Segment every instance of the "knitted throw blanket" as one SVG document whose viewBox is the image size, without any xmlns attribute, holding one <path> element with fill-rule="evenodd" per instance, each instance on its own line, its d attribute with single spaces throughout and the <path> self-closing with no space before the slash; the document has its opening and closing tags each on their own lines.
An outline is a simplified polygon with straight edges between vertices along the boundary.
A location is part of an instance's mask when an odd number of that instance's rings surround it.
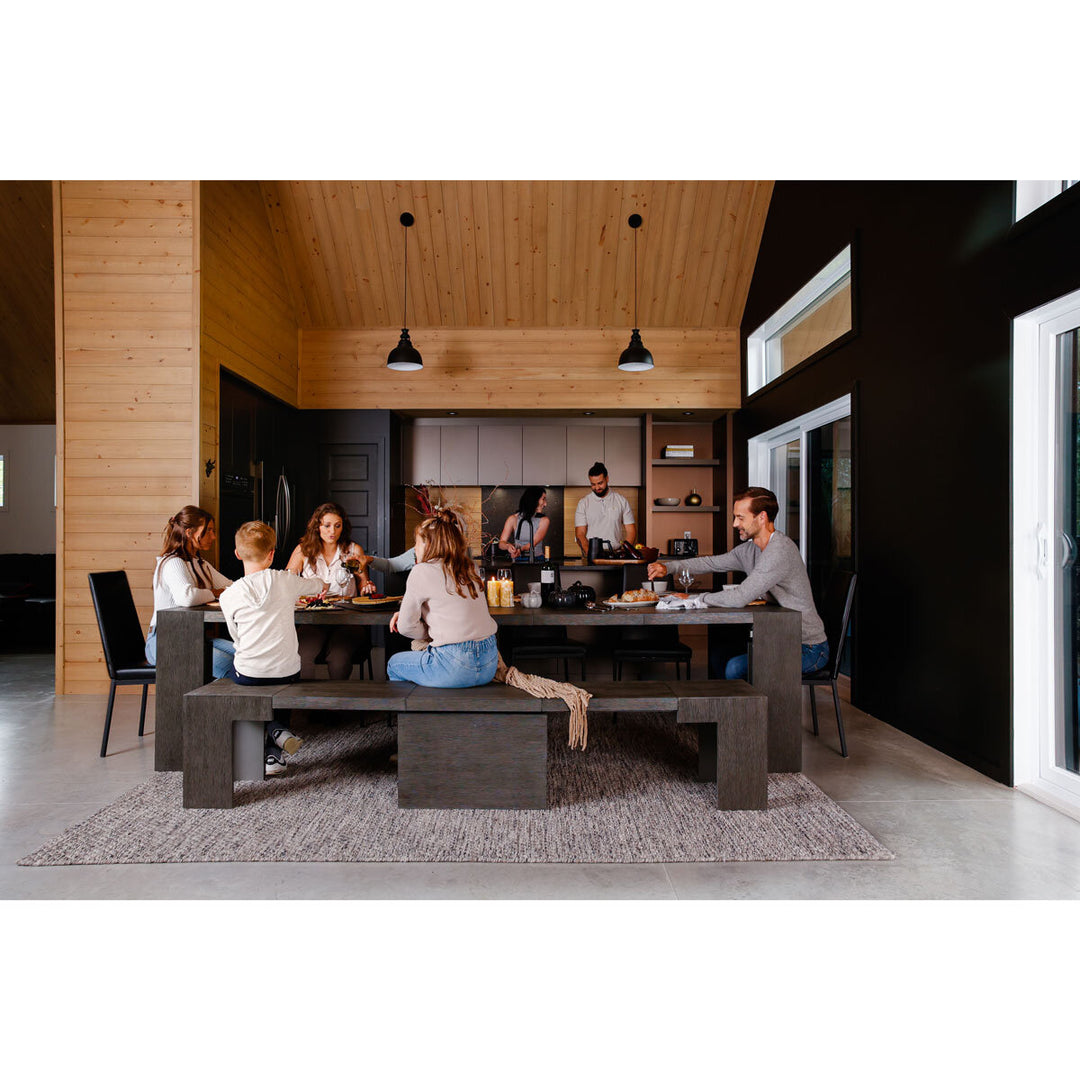
<svg viewBox="0 0 1080 1080">
<path fill-rule="evenodd" d="M 542 698 L 560 698 L 568 705 L 570 713 L 568 746 L 585 750 L 587 742 L 587 705 L 592 695 L 583 689 L 573 685 L 522 672 L 515 667 L 508 667 L 500 654 L 497 670 L 493 681 L 500 682 L 516 687 L 535 697 Z"/>
</svg>

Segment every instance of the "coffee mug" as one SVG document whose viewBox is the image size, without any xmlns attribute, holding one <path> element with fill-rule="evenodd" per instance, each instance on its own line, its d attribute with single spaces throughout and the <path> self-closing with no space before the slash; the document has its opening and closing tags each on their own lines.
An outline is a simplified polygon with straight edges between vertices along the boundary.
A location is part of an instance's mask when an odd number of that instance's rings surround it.
<svg viewBox="0 0 1080 1080">
<path fill-rule="evenodd" d="M 667 586 L 666 580 L 656 580 L 651 583 L 651 586 L 654 592 L 658 594 L 666 592 Z"/>
</svg>

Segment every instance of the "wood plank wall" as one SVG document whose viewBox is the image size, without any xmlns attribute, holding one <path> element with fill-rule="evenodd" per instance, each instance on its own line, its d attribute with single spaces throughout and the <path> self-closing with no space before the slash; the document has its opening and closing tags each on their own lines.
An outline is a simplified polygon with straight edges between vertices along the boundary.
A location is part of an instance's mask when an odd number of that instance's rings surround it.
<svg viewBox="0 0 1080 1080">
<path fill-rule="evenodd" d="M 288 288 L 281 268 L 259 184 L 254 181 L 202 182 L 201 187 L 201 443 L 200 504 L 217 514 L 219 497 L 218 468 L 207 478 L 205 461 L 220 462 L 218 429 L 220 372 L 221 366 L 292 406 L 297 404 L 298 370 L 298 331 Z"/>
<path fill-rule="evenodd" d="M 378 408 L 410 411 L 460 409 L 564 410 L 583 407 L 652 410 L 661 408 L 734 409 L 741 405 L 738 329 L 642 329 L 643 341 L 653 354 L 657 366 L 649 373 L 622 373 L 617 368 L 618 357 L 630 340 L 626 329 L 558 329 L 537 327 L 528 329 L 473 328 L 412 330 L 411 339 L 424 358 L 423 372 L 393 372 L 384 367 L 387 354 L 397 343 L 400 330 L 302 330 L 300 334 L 300 408 Z"/>
<path fill-rule="evenodd" d="M 87 581 L 88 571 L 126 569 L 144 628 L 152 615 L 152 572 L 165 521 L 197 493 L 198 405 L 196 389 L 198 327 L 198 187 L 192 182 L 109 182 L 57 182 L 53 190 L 56 241 L 58 489 L 58 606 L 56 688 L 58 693 L 98 693 L 109 687 Z"/>
</svg>

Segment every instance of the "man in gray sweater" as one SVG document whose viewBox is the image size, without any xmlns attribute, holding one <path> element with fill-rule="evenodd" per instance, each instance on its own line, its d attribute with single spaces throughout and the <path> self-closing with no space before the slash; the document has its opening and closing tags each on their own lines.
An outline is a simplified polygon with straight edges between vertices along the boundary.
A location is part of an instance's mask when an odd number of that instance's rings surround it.
<svg viewBox="0 0 1080 1080">
<path fill-rule="evenodd" d="M 750 487 L 734 496 L 733 524 L 743 542 L 725 554 L 648 565 L 648 574 L 650 581 L 685 568 L 693 573 L 739 571 L 746 573 L 746 579 L 740 585 L 724 587 L 724 591 L 700 595 L 703 606 L 742 607 L 768 594 L 783 607 L 799 611 L 802 618 L 802 672 L 807 673 L 821 669 L 829 660 L 829 648 L 823 623 L 816 610 L 805 565 L 794 541 L 775 529 L 775 518 L 779 508 L 775 493 L 760 487 Z M 748 654 L 742 654 L 727 661 L 724 678 L 745 680 L 748 670 Z"/>
</svg>

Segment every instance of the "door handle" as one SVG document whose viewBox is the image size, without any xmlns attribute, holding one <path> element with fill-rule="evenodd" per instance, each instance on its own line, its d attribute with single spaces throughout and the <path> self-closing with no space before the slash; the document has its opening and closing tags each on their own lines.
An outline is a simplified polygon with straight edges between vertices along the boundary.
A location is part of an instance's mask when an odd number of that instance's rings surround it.
<svg viewBox="0 0 1080 1080">
<path fill-rule="evenodd" d="M 1062 569 L 1067 569 L 1071 567 L 1076 563 L 1077 555 L 1077 544 L 1075 538 L 1068 533 L 1062 531 L 1061 536 L 1063 543 L 1063 553 L 1061 563 Z"/>
<path fill-rule="evenodd" d="M 1048 545 L 1045 524 L 1041 521 L 1036 524 L 1036 554 L 1035 571 L 1037 579 L 1041 581 L 1047 576 L 1045 572 L 1048 565 Z"/>
</svg>

